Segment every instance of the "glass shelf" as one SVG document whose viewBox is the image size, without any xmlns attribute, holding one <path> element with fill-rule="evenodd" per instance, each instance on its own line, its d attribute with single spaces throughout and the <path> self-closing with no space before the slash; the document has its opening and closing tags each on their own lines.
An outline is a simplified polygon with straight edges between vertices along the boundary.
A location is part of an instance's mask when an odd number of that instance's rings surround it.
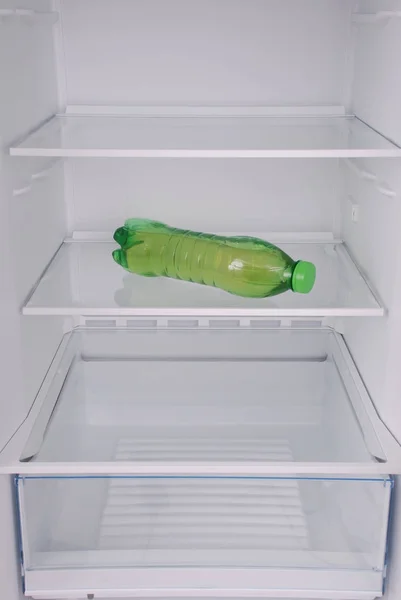
<svg viewBox="0 0 401 600">
<path fill-rule="evenodd" d="M 278 116 L 141 116 L 57 115 L 9 150 L 13 156 L 91 157 L 206 158 L 255 158 L 340 157 L 344 158 L 373 157 L 401 157 L 401 149 L 358 119 L 352 116 L 330 116 L 326 117 L 294 116 L 290 117 Z"/>
<path fill-rule="evenodd" d="M 146 329 L 78 329 L 66 335 L 28 419 L 1 457 L 0 471 L 30 474 L 49 474 L 238 475 L 245 476 L 311 474 L 377 474 L 401 472 L 401 448 L 379 419 L 341 337 L 328 329 L 275 328 L 271 329 Z"/>
<path fill-rule="evenodd" d="M 227 316 L 281 317 L 290 316 L 320 317 L 331 316 L 383 316 L 384 310 L 350 257 L 344 244 L 336 242 L 275 242 L 292 257 L 313 262 L 317 270 L 317 279 L 313 291 L 306 295 L 289 292 L 271 298 L 257 299 L 239 297 L 214 288 L 166 278 L 146 278 L 126 272 L 113 261 L 111 254 L 117 244 L 107 241 L 66 241 L 61 247 L 25 305 L 23 312 L 28 315 L 140 316 L 190 316 L 194 317 Z"/>
</svg>

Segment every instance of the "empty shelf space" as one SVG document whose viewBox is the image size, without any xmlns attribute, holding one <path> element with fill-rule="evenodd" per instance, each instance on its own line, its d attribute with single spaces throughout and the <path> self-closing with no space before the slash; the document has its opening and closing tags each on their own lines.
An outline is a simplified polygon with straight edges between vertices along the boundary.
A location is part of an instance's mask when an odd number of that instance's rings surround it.
<svg viewBox="0 0 401 600">
<path fill-rule="evenodd" d="M 54 117 L 21 142 L 10 149 L 10 153 L 15 156 L 90 157 L 206 158 L 247 158 L 346 157 L 350 158 L 365 157 L 401 157 L 401 149 L 354 116 L 341 116 L 316 117 L 306 116 L 163 116 L 59 115 Z"/>
<path fill-rule="evenodd" d="M 315 474 L 362 474 L 395 473 L 401 470 L 401 449 L 378 418 L 341 337 L 325 328 L 307 330 L 286 328 L 260 330 L 172 329 L 144 330 L 124 329 L 78 329 L 65 336 L 29 417 L 0 458 L 0 471 L 33 474 L 132 474 L 148 476 L 215 475 L 253 477 L 270 475 Z M 281 489 L 272 488 L 268 502 L 275 512 L 278 498 L 281 506 L 298 507 L 298 500 L 291 486 Z M 119 490 L 125 482 L 119 482 L 118 489 L 112 488 L 109 494 L 116 506 L 124 507 L 136 502 L 136 489 L 126 488 L 122 496 Z M 227 511 L 236 509 L 243 499 L 235 495 L 225 500 Z M 214 490 L 202 492 L 208 502 Z"/>
<path fill-rule="evenodd" d="M 384 309 L 353 262 L 344 244 L 336 242 L 274 242 L 295 259 L 311 261 L 316 265 L 317 277 L 313 291 L 308 294 L 297 294 L 290 291 L 274 297 L 259 299 L 238 297 L 216 288 L 165 278 L 147 278 L 129 273 L 117 265 L 112 258 L 112 251 L 117 247 L 113 241 L 66 241 L 59 250 L 23 309 L 24 314 L 37 315 L 131 316 L 194 317 L 234 316 L 275 317 L 298 316 L 383 316 Z"/>
</svg>

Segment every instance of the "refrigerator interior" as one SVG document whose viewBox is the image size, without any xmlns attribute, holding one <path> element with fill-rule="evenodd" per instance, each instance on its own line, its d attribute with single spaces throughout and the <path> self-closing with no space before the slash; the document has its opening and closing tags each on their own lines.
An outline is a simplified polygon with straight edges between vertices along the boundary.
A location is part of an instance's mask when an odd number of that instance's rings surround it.
<svg viewBox="0 0 401 600">
<path fill-rule="evenodd" d="M 300 318 L 330 325 L 342 333 L 380 416 L 396 437 L 401 438 L 399 347 L 401 293 L 399 228 L 401 181 L 398 157 L 390 156 L 391 142 L 401 145 L 401 91 L 398 68 L 401 51 L 400 0 L 251 0 L 167 0 L 32 0 L 24 6 L 13 0 L 0 0 L 0 72 L 3 85 L 0 100 L 0 133 L 3 152 L 0 158 L 0 231 L 2 266 L 3 335 L 1 370 L 3 389 L 0 447 L 4 446 L 25 419 L 65 331 L 77 324 L 80 307 L 100 309 L 83 313 L 95 320 L 106 315 L 113 325 L 112 299 L 97 304 L 102 288 L 85 297 L 92 281 L 101 281 L 102 262 L 67 263 L 64 276 L 54 280 L 41 277 L 61 244 L 75 233 L 75 244 L 97 235 L 106 244 L 112 231 L 130 216 L 145 217 L 196 230 L 226 233 L 270 234 L 276 240 L 330 240 L 343 240 L 361 272 L 364 303 L 356 302 L 355 286 L 339 289 L 343 306 L 356 308 L 357 312 L 340 314 L 326 309 L 340 306 L 335 295 L 319 305 L 301 306 Z M 300 156 L 192 158 L 108 158 L 112 142 L 126 143 L 113 126 L 102 158 L 85 149 L 85 143 L 102 144 L 102 124 L 93 128 L 91 112 L 112 115 L 118 106 L 120 122 L 131 106 L 156 108 L 188 107 L 187 119 L 201 107 L 234 107 L 234 113 L 241 107 L 269 107 L 271 113 L 322 115 L 354 114 L 379 134 L 366 147 L 378 151 L 345 156 L 337 150 L 344 138 L 328 132 L 330 155 L 320 152 Z M 14 526 L 10 515 L 14 513 L 11 478 L 0 476 L 0 529 L 6 532 L 0 543 L 0 576 L 2 596 L 16 600 L 21 594 Z M 67 107 L 71 115 L 85 114 L 83 124 L 75 124 L 73 137 L 66 136 L 65 149 L 78 142 L 71 152 L 53 151 L 39 129 L 32 146 L 23 141 L 31 131 Z M 387 595 L 392 600 L 400 594 L 401 582 L 397 545 L 399 503 L 395 499 L 392 529 L 392 547 Z M 216 292 L 222 317 L 242 306 Z M 299 137 L 283 140 L 297 150 L 308 145 L 308 136 L 300 131 Z M 291 313 L 291 297 L 284 299 L 276 319 L 287 319 L 286 302 Z M 373 307 L 386 309 L 368 317 L 361 309 Z M 190 318 L 200 310 L 195 301 Z M 9 156 L 9 147 L 16 148 L 15 156 Z M 170 306 L 177 306 L 178 291 Z M 151 318 L 158 324 L 157 309 Z M 243 318 L 250 307 L 245 303 Z"/>
</svg>

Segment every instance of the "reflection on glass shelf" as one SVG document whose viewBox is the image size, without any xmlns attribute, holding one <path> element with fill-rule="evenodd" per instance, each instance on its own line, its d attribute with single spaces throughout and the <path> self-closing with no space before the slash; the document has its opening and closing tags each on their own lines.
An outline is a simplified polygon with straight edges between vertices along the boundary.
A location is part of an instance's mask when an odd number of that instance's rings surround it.
<svg viewBox="0 0 401 600">
<path fill-rule="evenodd" d="M 80 464 L 108 463 L 112 471 L 143 467 L 147 471 L 171 472 L 176 467 L 191 473 L 194 466 L 215 472 L 252 472 L 252 467 L 268 471 L 271 465 L 279 472 L 360 472 L 364 467 L 378 473 L 377 462 L 385 471 L 386 455 L 359 392 L 353 383 L 343 356 L 338 336 L 325 329 L 309 330 L 137 330 L 77 330 L 72 334 L 32 430 L 22 455 L 28 470 L 46 463 L 72 463 L 79 472 Z"/>
<path fill-rule="evenodd" d="M 382 316 L 384 311 L 349 255 L 344 244 L 333 242 L 274 242 L 291 256 L 312 262 L 316 265 L 317 277 L 313 291 L 308 294 L 285 293 L 271 298 L 259 299 L 238 297 L 214 288 L 166 278 L 147 278 L 128 273 L 113 262 L 111 254 L 116 247 L 115 242 L 103 241 L 65 241 L 23 309 L 24 313 L 33 315 L 138 316 L 327 316 Z"/>
<path fill-rule="evenodd" d="M 104 157 L 205 158 L 343 157 L 401 157 L 401 149 L 354 116 L 319 117 L 211 116 L 180 117 L 164 116 L 84 116 L 62 115 L 54 117 L 16 146 L 10 149 L 11 154 L 17 156 Z"/>
</svg>

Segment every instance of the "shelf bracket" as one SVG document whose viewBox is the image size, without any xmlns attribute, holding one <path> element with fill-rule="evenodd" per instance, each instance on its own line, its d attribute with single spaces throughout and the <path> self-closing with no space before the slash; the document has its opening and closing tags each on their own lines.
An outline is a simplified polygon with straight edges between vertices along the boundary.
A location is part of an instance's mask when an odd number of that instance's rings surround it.
<svg viewBox="0 0 401 600">
<path fill-rule="evenodd" d="M 380 179 L 373 173 L 365 169 L 360 167 L 356 162 L 346 158 L 345 163 L 350 170 L 354 173 L 361 179 L 366 181 L 370 181 L 375 187 L 379 193 L 386 197 L 391 198 L 395 198 L 397 194 L 386 182 Z"/>
<path fill-rule="evenodd" d="M 48 178 L 52 171 L 55 166 L 61 162 L 61 159 L 57 159 L 52 161 L 45 167 L 38 171 L 32 174 L 23 186 L 13 189 L 12 194 L 15 197 L 29 193 L 31 190 L 33 185 L 36 181 L 41 180 Z"/>
<path fill-rule="evenodd" d="M 383 10 L 372 13 L 353 13 L 352 18 L 352 22 L 356 25 L 366 25 L 387 24 L 391 20 L 395 18 L 401 18 L 401 11 Z"/>
<path fill-rule="evenodd" d="M 37 11 L 32 9 L 26 8 L 0 8 L 0 23 L 14 19 L 21 19 L 29 23 L 40 22 L 48 22 L 51 24 L 57 23 L 59 16 L 56 11 Z"/>
</svg>

